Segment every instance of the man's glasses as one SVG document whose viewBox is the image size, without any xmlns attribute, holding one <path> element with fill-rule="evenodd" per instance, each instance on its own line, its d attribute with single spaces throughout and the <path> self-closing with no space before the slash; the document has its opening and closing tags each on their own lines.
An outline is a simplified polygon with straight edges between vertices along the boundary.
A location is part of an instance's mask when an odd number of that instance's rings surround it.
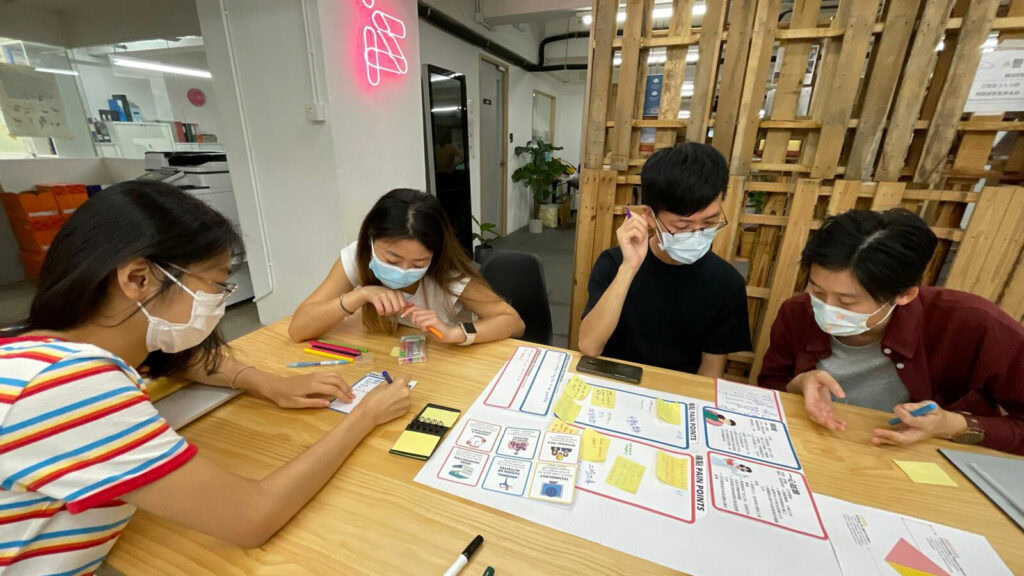
<svg viewBox="0 0 1024 576">
<path fill-rule="evenodd" d="M 668 229 L 668 226 L 662 222 L 656 217 L 660 225 L 664 227 L 665 231 L 671 234 L 692 233 L 698 233 L 702 235 L 707 234 L 713 234 L 722 229 L 728 225 L 727 219 L 723 216 L 721 220 L 715 223 L 706 225 L 700 228 L 692 227 L 686 227 L 673 231 Z"/>
</svg>

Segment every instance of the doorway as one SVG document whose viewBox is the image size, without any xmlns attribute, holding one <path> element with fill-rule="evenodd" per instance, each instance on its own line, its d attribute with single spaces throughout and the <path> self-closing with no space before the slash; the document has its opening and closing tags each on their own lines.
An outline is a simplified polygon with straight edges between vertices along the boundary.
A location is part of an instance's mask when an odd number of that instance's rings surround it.
<svg viewBox="0 0 1024 576">
<path fill-rule="evenodd" d="M 481 213 L 480 222 L 496 223 L 501 234 L 506 234 L 507 194 L 507 158 L 508 154 L 507 127 L 507 79 L 508 71 L 506 66 L 481 57 L 480 65 L 479 108 L 480 167 L 481 185 L 480 193 Z"/>
<path fill-rule="evenodd" d="M 467 151 L 469 147 L 466 83 L 465 75 L 428 64 L 424 77 L 427 129 L 425 136 L 427 140 L 428 184 L 430 190 L 438 199 L 446 213 L 456 236 L 468 256 L 472 257 L 473 228 L 472 217 L 470 173 Z"/>
</svg>

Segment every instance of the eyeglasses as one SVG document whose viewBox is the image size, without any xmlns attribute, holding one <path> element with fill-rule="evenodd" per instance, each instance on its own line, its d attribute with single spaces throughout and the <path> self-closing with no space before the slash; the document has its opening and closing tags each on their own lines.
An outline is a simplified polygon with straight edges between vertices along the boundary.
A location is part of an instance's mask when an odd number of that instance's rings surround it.
<svg viewBox="0 0 1024 576">
<path fill-rule="evenodd" d="M 686 227 L 673 231 L 669 230 L 667 225 L 662 222 L 656 216 L 655 219 L 669 234 L 693 233 L 697 233 L 702 235 L 707 234 L 714 234 L 728 225 L 727 219 L 723 216 L 720 221 L 700 228 Z"/>
<path fill-rule="evenodd" d="M 186 275 L 194 277 L 220 289 L 220 293 L 221 299 L 217 302 L 217 306 L 220 306 L 236 292 L 239 284 L 227 282 L 223 283 L 214 281 L 206 278 L 177 265 L 167 262 L 167 266 Z"/>
</svg>

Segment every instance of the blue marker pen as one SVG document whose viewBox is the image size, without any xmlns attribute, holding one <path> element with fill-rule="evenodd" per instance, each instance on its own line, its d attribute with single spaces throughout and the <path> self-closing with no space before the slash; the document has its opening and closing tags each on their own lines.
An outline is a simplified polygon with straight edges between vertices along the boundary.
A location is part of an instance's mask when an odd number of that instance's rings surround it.
<svg viewBox="0 0 1024 576">
<path fill-rule="evenodd" d="M 348 364 L 352 361 L 344 360 L 327 360 L 325 361 L 299 362 L 287 364 L 286 367 L 291 368 L 310 367 L 331 366 Z"/>
<path fill-rule="evenodd" d="M 382 375 L 388 384 L 394 383 L 392 378 L 386 370 L 382 370 Z"/>
<path fill-rule="evenodd" d="M 918 417 L 930 413 L 938 408 L 937 404 L 931 402 L 920 407 L 910 412 L 911 416 Z M 888 424 L 891 426 L 899 425 L 902 421 L 899 417 L 888 420 Z"/>
</svg>

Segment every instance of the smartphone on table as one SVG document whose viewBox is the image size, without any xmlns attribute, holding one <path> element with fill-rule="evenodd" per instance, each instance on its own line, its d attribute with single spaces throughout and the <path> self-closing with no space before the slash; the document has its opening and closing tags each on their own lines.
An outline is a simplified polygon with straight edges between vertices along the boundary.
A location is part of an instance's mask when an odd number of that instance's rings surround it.
<svg viewBox="0 0 1024 576">
<path fill-rule="evenodd" d="M 609 360 L 596 358 L 587 356 L 582 356 L 577 364 L 576 369 L 579 372 L 605 377 L 634 384 L 639 384 L 641 380 L 643 371 L 641 367 L 630 365 Z"/>
</svg>

